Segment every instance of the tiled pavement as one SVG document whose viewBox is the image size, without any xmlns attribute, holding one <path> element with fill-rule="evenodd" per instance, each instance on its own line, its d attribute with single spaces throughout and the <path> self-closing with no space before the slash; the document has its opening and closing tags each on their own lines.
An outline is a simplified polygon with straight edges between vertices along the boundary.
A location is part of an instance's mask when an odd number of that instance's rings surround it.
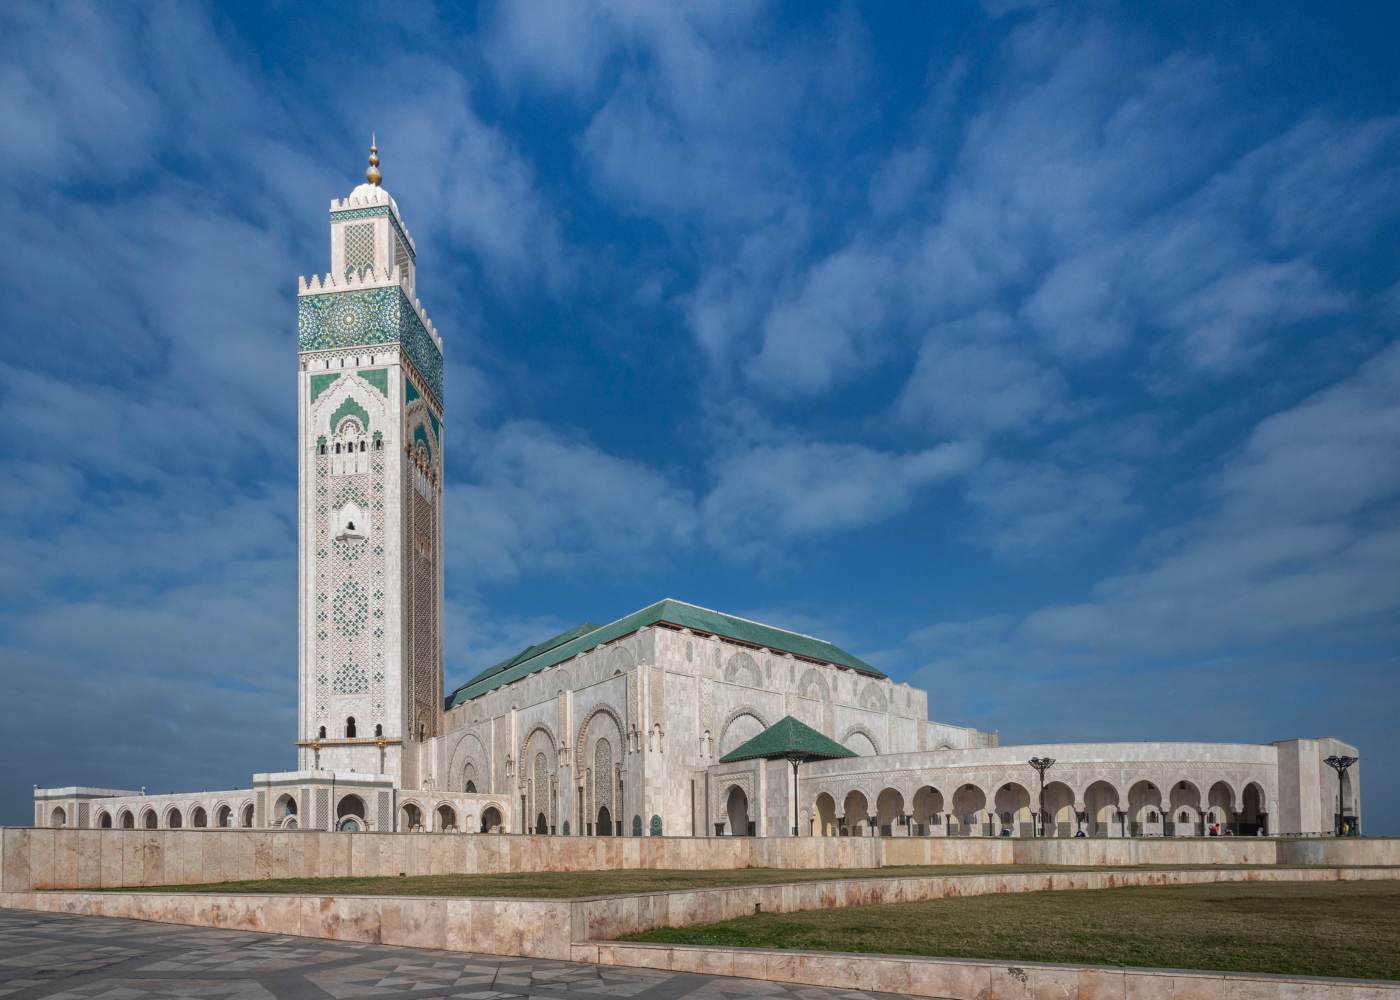
<svg viewBox="0 0 1400 1000">
<path fill-rule="evenodd" d="M 703 1000 L 761 996 L 784 1000 L 872 1000 L 888 995 L 662 971 L 614 968 L 545 960 L 505 958 L 121 920 L 0 909 L 0 999 L 9 1000 L 355 1000 L 359 998 L 456 998 L 460 1000 L 507 1000 L 524 997 L 581 1000 L 588 997 L 657 1000 L 685 997 Z"/>
</svg>

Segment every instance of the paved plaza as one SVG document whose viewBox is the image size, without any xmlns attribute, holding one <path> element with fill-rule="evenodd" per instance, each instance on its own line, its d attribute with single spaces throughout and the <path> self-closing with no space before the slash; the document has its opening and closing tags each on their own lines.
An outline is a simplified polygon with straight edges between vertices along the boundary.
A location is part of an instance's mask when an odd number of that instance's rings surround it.
<svg viewBox="0 0 1400 1000">
<path fill-rule="evenodd" d="M 389 947 L 114 919 L 0 910 L 0 997 L 4 1000 L 294 1000 L 352 1000 L 363 997 L 457 998 L 461 1000 L 508 1000 L 512 998 L 616 997 L 643 1000 L 764 996 L 785 1000 L 866 1000 L 890 995 L 691 974 Z"/>
</svg>

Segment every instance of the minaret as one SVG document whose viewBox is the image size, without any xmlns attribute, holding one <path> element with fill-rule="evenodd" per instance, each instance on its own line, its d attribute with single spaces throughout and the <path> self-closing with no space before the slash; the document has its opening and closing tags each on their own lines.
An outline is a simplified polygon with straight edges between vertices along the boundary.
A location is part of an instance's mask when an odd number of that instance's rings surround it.
<svg viewBox="0 0 1400 1000">
<path fill-rule="evenodd" d="M 418 787 L 418 747 L 440 730 L 443 703 L 442 606 L 443 357 L 441 340 L 416 295 L 416 250 L 393 198 L 383 189 L 376 143 L 372 143 L 365 183 L 330 205 L 330 273 L 299 281 L 299 768 L 391 774 L 402 787 Z"/>
</svg>

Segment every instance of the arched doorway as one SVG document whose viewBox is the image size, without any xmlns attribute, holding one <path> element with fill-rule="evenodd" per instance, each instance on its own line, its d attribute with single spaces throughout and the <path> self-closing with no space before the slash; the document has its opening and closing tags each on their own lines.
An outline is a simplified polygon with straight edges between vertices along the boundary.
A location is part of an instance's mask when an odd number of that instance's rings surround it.
<svg viewBox="0 0 1400 1000">
<path fill-rule="evenodd" d="M 1234 822 L 1235 802 L 1234 789 L 1226 782 L 1222 780 L 1212 784 L 1207 795 L 1207 809 L 1204 821 L 1207 834 L 1214 826 L 1218 835 L 1223 835 L 1227 829 L 1233 832 Z"/>
<path fill-rule="evenodd" d="M 1161 792 L 1154 783 L 1142 779 L 1129 788 L 1129 802 L 1130 832 L 1132 836 L 1159 836 L 1162 832 L 1162 818 L 1163 814 Z"/>
<path fill-rule="evenodd" d="M 489 806 L 481 813 L 480 833 L 498 833 L 502 831 L 503 822 L 501 813 L 495 806 Z"/>
<path fill-rule="evenodd" d="M 338 832 L 356 833 L 365 831 L 367 827 L 367 810 L 365 802 L 358 794 L 347 794 L 341 798 L 337 805 L 336 816 L 336 828 Z"/>
<path fill-rule="evenodd" d="M 913 803 L 913 814 L 916 833 L 920 835 L 940 835 L 944 833 L 943 824 L 943 814 L 946 808 L 943 793 L 933 786 L 924 786 L 915 793 Z"/>
<path fill-rule="evenodd" d="M 218 828 L 229 828 L 232 824 L 232 808 L 225 804 L 220 806 L 216 809 L 215 816 L 215 823 Z"/>
<path fill-rule="evenodd" d="M 441 804 L 436 811 L 438 832 L 456 832 L 458 828 L 455 810 L 449 804 Z"/>
<path fill-rule="evenodd" d="M 191 826 L 197 828 L 203 828 L 207 827 L 208 823 L 207 813 L 202 806 L 197 806 L 191 813 Z"/>
<path fill-rule="evenodd" d="M 985 813 L 987 802 L 985 793 L 978 787 L 969 783 L 963 785 L 954 793 L 952 810 L 957 823 L 957 836 L 987 835 L 991 831 L 984 825 L 986 821 Z"/>
<path fill-rule="evenodd" d="M 1076 818 L 1074 804 L 1074 792 L 1067 784 L 1057 781 L 1046 783 L 1043 793 L 1044 831 L 1047 836 L 1062 837 L 1072 837 L 1076 831 Z"/>
<path fill-rule="evenodd" d="M 825 836 L 835 836 L 837 832 L 836 810 L 835 801 L 830 794 L 823 792 L 816 799 L 816 807 L 818 835 Z"/>
<path fill-rule="evenodd" d="M 61 807 L 55 807 L 52 811 L 50 817 L 50 826 L 57 828 L 66 827 L 66 811 Z"/>
<path fill-rule="evenodd" d="M 542 812 L 536 814 L 534 833 L 541 835 L 547 835 L 549 831 L 548 817 Z"/>
<path fill-rule="evenodd" d="M 1086 834 L 1091 837 L 1105 837 L 1121 835 L 1122 830 L 1119 818 L 1120 797 L 1115 787 L 1106 781 L 1099 780 L 1090 784 L 1086 789 L 1084 795 L 1086 819 Z"/>
<path fill-rule="evenodd" d="M 876 811 L 879 836 L 890 836 L 896 833 L 908 833 L 903 827 L 904 807 L 904 798 L 901 792 L 892 788 L 884 788 L 877 797 Z"/>
<path fill-rule="evenodd" d="M 747 836 L 751 835 L 748 799 L 746 793 L 737 784 L 730 788 L 727 796 L 726 811 L 728 822 L 728 832 L 730 836 Z"/>
<path fill-rule="evenodd" d="M 135 821 L 132 812 L 128 810 L 124 810 L 120 815 L 119 820 L 119 824 L 122 829 L 135 829 Z"/>
<path fill-rule="evenodd" d="M 1201 832 L 1202 809 L 1199 789 L 1191 781 L 1181 780 L 1174 785 L 1170 793 L 1170 808 L 1167 834 L 1174 836 L 1198 836 Z"/>
<path fill-rule="evenodd" d="M 105 829 L 109 829 L 113 827 L 113 822 L 111 814 L 104 811 L 99 814 L 99 828 Z"/>
<path fill-rule="evenodd" d="M 298 813 L 297 801 L 292 794 L 283 794 L 275 801 L 273 809 L 274 825 L 279 826 L 285 826 L 288 818 L 296 817 Z"/>
<path fill-rule="evenodd" d="M 999 835 L 1015 837 L 1028 837 L 1032 835 L 1032 812 L 1030 794 L 1026 788 L 1017 782 L 1009 782 L 1001 786 L 995 794 L 994 803 Z"/>
<path fill-rule="evenodd" d="M 869 831 L 870 821 L 868 800 L 860 790 L 852 790 L 846 796 L 843 803 L 843 835 L 856 836 L 864 835 Z"/>
<path fill-rule="evenodd" d="M 1267 815 L 1264 793 L 1259 783 L 1251 782 L 1246 785 L 1242 794 L 1242 806 L 1238 833 L 1249 836 L 1268 834 Z"/>
<path fill-rule="evenodd" d="M 422 811 L 417 804 L 409 802 L 402 805 L 400 812 L 400 829 L 404 832 L 420 832 L 424 829 Z"/>
<path fill-rule="evenodd" d="M 143 828 L 150 830 L 154 830 L 158 828 L 158 822 L 156 813 L 152 809 L 147 809 L 143 815 Z"/>
<path fill-rule="evenodd" d="M 252 803 L 248 803 L 243 806 L 241 818 L 241 825 L 245 828 L 253 828 L 255 817 L 254 806 Z"/>
<path fill-rule="evenodd" d="M 607 806 L 600 806 L 595 823 L 595 831 L 597 836 L 611 836 L 613 833 L 611 814 Z"/>
<path fill-rule="evenodd" d="M 183 820 L 181 812 L 178 808 L 171 808 L 167 815 L 167 828 L 172 829 L 177 829 L 181 828 L 183 824 Z"/>
</svg>

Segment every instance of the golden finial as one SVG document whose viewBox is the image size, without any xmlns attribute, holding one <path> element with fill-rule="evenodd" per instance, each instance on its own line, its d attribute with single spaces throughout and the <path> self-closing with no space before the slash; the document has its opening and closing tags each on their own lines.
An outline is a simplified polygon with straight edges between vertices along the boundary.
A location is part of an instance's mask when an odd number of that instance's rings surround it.
<svg viewBox="0 0 1400 1000">
<path fill-rule="evenodd" d="M 382 174 L 378 168 L 379 160 L 377 153 L 377 142 L 373 132 L 369 158 L 369 166 L 366 172 L 366 178 L 369 183 L 376 186 L 380 186 L 382 179 Z"/>
</svg>

